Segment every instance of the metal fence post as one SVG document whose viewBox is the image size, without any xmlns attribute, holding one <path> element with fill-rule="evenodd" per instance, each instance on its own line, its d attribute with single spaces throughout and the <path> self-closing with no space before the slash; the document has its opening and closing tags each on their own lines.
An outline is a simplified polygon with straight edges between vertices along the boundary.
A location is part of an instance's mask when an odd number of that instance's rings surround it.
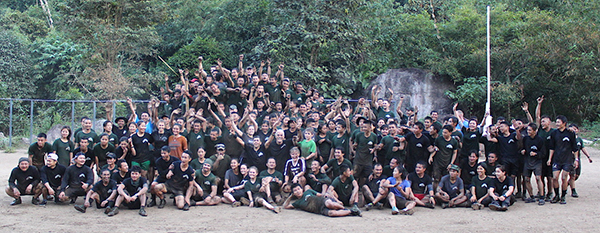
<svg viewBox="0 0 600 233">
<path fill-rule="evenodd" d="M 31 103 L 30 106 L 30 144 L 33 143 L 33 119 L 34 103 L 32 99 L 30 102 Z"/>
<path fill-rule="evenodd" d="M 13 101 L 11 98 L 10 102 L 9 119 L 9 147 L 13 147 L 12 146 L 13 123 Z"/>
<path fill-rule="evenodd" d="M 71 121 L 71 129 L 74 130 L 74 125 L 75 109 L 75 103 L 76 102 L 72 101 L 72 106 Z"/>
<path fill-rule="evenodd" d="M 95 124 L 96 126 L 96 101 L 94 101 L 93 104 L 93 119 L 92 130 L 95 131 L 96 131 Z"/>
</svg>

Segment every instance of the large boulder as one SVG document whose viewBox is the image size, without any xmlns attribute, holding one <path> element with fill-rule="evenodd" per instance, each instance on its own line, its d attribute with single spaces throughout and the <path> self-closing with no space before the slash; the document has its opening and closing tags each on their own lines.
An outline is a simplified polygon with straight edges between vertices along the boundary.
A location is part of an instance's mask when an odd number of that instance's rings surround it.
<svg viewBox="0 0 600 233">
<path fill-rule="evenodd" d="M 390 69 L 373 80 L 370 85 L 365 91 L 365 96 L 370 96 L 370 92 L 373 85 L 383 86 L 378 98 L 387 98 L 389 95 L 388 87 L 394 91 L 393 103 L 390 105 L 395 109 L 400 97 L 404 96 L 402 111 L 405 112 L 405 108 L 411 106 L 418 106 L 419 111 L 418 116 L 420 120 L 434 110 L 438 111 L 440 116 L 452 114 L 452 102 L 445 94 L 446 91 L 456 89 L 455 85 L 450 81 L 435 75 L 429 71 L 415 68 L 408 68 L 404 69 Z"/>
</svg>

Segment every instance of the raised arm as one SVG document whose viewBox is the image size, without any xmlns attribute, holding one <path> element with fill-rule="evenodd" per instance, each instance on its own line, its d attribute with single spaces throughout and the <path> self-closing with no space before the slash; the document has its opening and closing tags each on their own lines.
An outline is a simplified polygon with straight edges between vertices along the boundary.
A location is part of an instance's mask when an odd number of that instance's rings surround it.
<svg viewBox="0 0 600 233">
<path fill-rule="evenodd" d="M 523 102 L 522 107 L 522 109 L 525 113 L 527 117 L 529 123 L 530 122 L 534 122 L 533 118 L 528 109 L 528 104 L 527 102 Z"/>
<path fill-rule="evenodd" d="M 537 104 L 535 112 L 536 116 L 536 123 L 539 127 L 540 126 L 541 120 L 541 110 L 542 102 L 544 101 L 544 97 L 542 94 L 542 96 L 537 98 Z"/>
</svg>

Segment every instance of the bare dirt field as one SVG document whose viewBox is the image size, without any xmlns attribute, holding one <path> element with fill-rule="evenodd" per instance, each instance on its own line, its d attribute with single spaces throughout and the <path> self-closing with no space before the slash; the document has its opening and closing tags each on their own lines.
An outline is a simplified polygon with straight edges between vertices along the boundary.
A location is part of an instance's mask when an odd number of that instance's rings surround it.
<svg viewBox="0 0 600 233">
<path fill-rule="evenodd" d="M 185 212 L 178 210 L 169 203 L 164 209 L 147 208 L 148 217 L 140 217 L 135 210 L 121 210 L 119 215 L 109 218 L 100 210 L 89 208 L 86 214 L 78 213 L 71 205 L 56 205 L 52 202 L 45 206 L 32 206 L 29 197 L 23 197 L 23 204 L 16 206 L 8 206 L 13 199 L 4 194 L 0 195 L 0 232 L 188 232 L 211 231 L 292 232 L 340 232 L 344 231 L 361 232 L 390 232 L 394 231 L 411 232 L 492 232 L 595 232 L 600 222 L 600 156 L 600 151 L 592 148 L 587 148 L 596 162 L 591 164 L 587 160 L 582 158 L 583 164 L 582 176 L 577 183 L 579 198 L 567 198 L 568 205 L 550 204 L 539 206 L 534 203 L 526 204 L 522 201 L 517 202 L 506 212 L 494 212 L 487 209 L 476 211 L 466 208 L 443 209 L 439 208 L 432 210 L 418 207 L 412 216 L 392 216 L 389 209 L 379 210 L 363 211 L 363 217 L 354 217 L 332 218 L 296 210 L 283 210 L 279 215 L 262 208 L 253 208 L 243 207 L 233 208 L 229 205 L 220 205 L 212 207 L 194 207 L 189 211 Z M 19 150 L 15 153 L 0 153 L 0 186 L 6 187 L 10 172 L 17 164 L 18 158 L 26 155 L 26 151 Z M 83 202 L 80 197 L 78 203 Z"/>
</svg>

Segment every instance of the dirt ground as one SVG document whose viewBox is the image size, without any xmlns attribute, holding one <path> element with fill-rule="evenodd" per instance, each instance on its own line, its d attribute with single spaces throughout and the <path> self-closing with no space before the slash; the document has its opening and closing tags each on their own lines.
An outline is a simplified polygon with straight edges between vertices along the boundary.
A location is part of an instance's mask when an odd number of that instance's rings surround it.
<svg viewBox="0 0 600 233">
<path fill-rule="evenodd" d="M 163 209 L 147 208 L 148 217 L 140 217 L 135 210 L 121 210 L 119 215 L 109 218 L 100 210 L 89 208 L 86 214 L 78 213 L 71 205 L 57 205 L 50 203 L 46 206 L 32 206 L 29 197 L 24 197 L 23 204 L 16 206 L 8 206 L 13 199 L 4 194 L 0 195 L 0 231 L 6 232 L 167 232 L 232 231 L 277 232 L 320 232 L 331 231 L 338 232 L 347 231 L 364 232 L 368 231 L 385 232 L 400 230 L 406 232 L 422 231 L 427 232 L 486 232 L 491 230 L 514 232 L 594 232 L 600 220 L 600 195 L 600 151 L 592 148 L 587 148 L 596 162 L 591 164 L 584 158 L 582 176 L 577 183 L 579 198 L 567 198 L 568 205 L 550 204 L 540 206 L 519 201 L 506 212 L 494 212 L 487 209 L 476 211 L 466 208 L 443 209 L 439 208 L 432 210 L 418 207 L 413 216 L 391 216 L 391 209 L 363 211 L 363 217 L 353 217 L 331 218 L 296 210 L 284 210 L 279 214 L 275 214 L 263 208 L 233 207 L 223 204 L 211 207 L 192 207 L 191 211 L 183 212 L 169 204 Z M 25 150 L 19 150 L 15 153 L 0 153 L 0 186 L 6 187 L 10 172 L 17 164 L 18 158 L 26 154 Z M 78 203 L 83 202 L 80 197 Z"/>
</svg>

